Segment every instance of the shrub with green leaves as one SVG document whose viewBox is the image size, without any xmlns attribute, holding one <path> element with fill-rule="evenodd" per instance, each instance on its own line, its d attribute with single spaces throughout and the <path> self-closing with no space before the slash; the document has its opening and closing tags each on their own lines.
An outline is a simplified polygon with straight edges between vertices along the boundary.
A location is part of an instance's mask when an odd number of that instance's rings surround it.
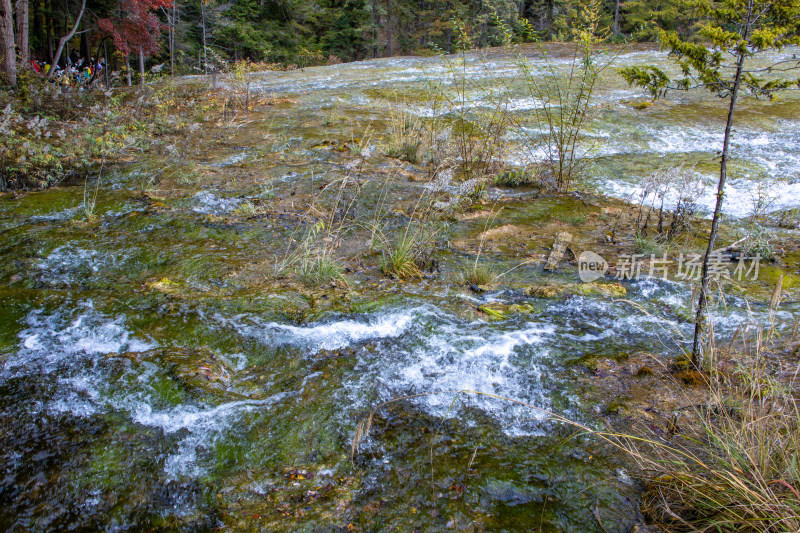
<svg viewBox="0 0 800 533">
<path fill-rule="evenodd" d="M 519 187 L 530 186 L 538 184 L 539 180 L 537 175 L 533 170 L 525 169 L 507 170 L 496 176 L 493 183 L 498 186 L 514 188 Z"/>
</svg>

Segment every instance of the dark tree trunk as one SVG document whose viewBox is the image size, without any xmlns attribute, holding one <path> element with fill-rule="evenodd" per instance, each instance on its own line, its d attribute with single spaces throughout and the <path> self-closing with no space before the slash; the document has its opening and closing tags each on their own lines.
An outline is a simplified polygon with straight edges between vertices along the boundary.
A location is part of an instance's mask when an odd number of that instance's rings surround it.
<svg viewBox="0 0 800 533">
<path fill-rule="evenodd" d="M 94 60 L 90 65 L 92 71 L 92 75 L 90 80 L 87 85 L 91 86 L 93 82 L 97 79 L 98 74 L 97 63 L 101 56 L 101 51 L 105 46 L 106 41 L 106 37 L 102 37 L 100 42 L 97 47 L 96 54 L 93 56 Z M 107 70 L 107 68 L 103 70 Z"/>
<path fill-rule="evenodd" d="M 104 73 L 106 90 L 110 87 L 109 78 L 109 70 L 110 66 L 109 62 L 107 46 L 105 40 L 103 41 L 104 59 L 103 71 Z"/>
<path fill-rule="evenodd" d="M 394 32 L 392 16 L 392 0 L 387 0 L 386 3 L 386 55 L 391 58 L 394 54 L 394 41 L 393 43 Z"/>
<path fill-rule="evenodd" d="M 175 64 L 174 60 L 175 44 L 175 38 L 176 16 L 176 8 L 177 0 L 173 0 L 172 7 L 172 16 L 170 20 L 170 38 L 169 42 L 170 50 L 170 66 L 171 76 L 175 76 Z"/>
<path fill-rule="evenodd" d="M 45 25 L 46 39 L 46 60 L 51 61 L 54 55 L 54 51 L 53 47 L 54 41 L 54 35 L 53 26 L 54 22 L 52 18 L 42 14 Z M 51 12 L 50 0 L 47 0 L 45 7 L 47 14 Z M 51 67 L 55 65 L 51 65 Z"/>
<path fill-rule="evenodd" d="M 28 0 L 17 0 L 16 7 L 16 31 L 15 35 L 18 49 L 19 49 L 19 56 L 20 64 L 24 66 L 28 64 L 30 56 L 29 45 L 29 7 Z"/>
<path fill-rule="evenodd" d="M 89 41 L 89 30 L 88 32 L 85 27 L 81 34 L 80 51 L 81 57 L 82 57 L 88 60 L 91 56 L 91 51 Z"/>
<path fill-rule="evenodd" d="M 373 29 L 372 34 L 372 57 L 377 59 L 378 55 L 378 32 L 379 24 L 377 6 L 377 0 L 371 0 L 372 16 L 372 25 Z"/>
<path fill-rule="evenodd" d="M 740 51 L 740 55 L 737 62 L 737 68 L 733 87 L 730 96 L 730 102 L 724 136 L 723 148 L 720 165 L 720 173 L 716 204 L 713 216 L 707 249 L 703 258 L 702 277 L 698 300 L 692 351 L 692 364 L 699 369 L 702 357 L 702 337 L 705 330 L 707 315 L 707 297 L 710 278 L 709 271 L 709 261 L 714 249 L 719 226 L 724 198 L 724 191 L 727 175 L 727 164 L 729 156 L 729 149 L 734 113 L 738 97 L 746 54 Z"/>
<path fill-rule="evenodd" d="M 207 75 L 207 50 L 206 35 L 205 14 L 204 3 L 202 0 L 200 3 L 201 12 L 202 48 L 202 72 Z"/>
<path fill-rule="evenodd" d="M 45 57 L 50 58 L 42 53 L 46 47 L 45 41 L 46 37 L 46 21 L 43 8 L 43 2 L 36 0 L 32 5 L 33 12 L 31 18 L 33 26 L 32 34 L 38 37 L 38 47 L 34 50 L 30 50 L 30 55 L 38 59 Z"/>
<path fill-rule="evenodd" d="M 0 63 L 0 68 L 3 73 L 5 78 L 5 82 L 12 86 L 16 86 L 16 59 L 12 8 L 10 0 L 0 0 Z"/>
</svg>

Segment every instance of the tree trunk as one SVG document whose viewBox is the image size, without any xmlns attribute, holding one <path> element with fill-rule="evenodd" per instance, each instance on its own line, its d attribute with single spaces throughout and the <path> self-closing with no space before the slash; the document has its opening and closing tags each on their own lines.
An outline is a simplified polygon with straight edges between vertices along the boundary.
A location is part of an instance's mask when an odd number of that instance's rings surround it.
<svg viewBox="0 0 800 533">
<path fill-rule="evenodd" d="M 67 0 L 64 0 L 63 5 L 63 16 L 61 20 L 63 27 L 61 33 L 63 35 L 69 34 L 69 5 Z M 64 65 L 65 69 L 71 65 L 70 55 L 71 53 L 69 39 L 65 43 L 64 52 L 63 50 L 65 63 Z"/>
<path fill-rule="evenodd" d="M 65 45 L 74 35 L 79 25 L 85 10 L 86 4 L 86 0 L 82 0 L 81 8 L 74 25 L 69 33 L 60 39 L 52 62 L 52 66 L 49 72 L 47 80 L 51 79 L 55 71 L 55 67 L 60 59 L 60 57 Z"/>
<path fill-rule="evenodd" d="M 53 45 L 54 40 L 53 21 L 52 16 L 46 15 L 43 13 L 45 27 L 46 41 L 46 46 L 45 51 L 47 60 L 51 60 L 54 54 Z M 48 0 L 45 5 L 45 10 L 48 14 L 51 13 L 51 8 L 50 1 Z M 51 63 L 51 69 L 53 66 Z"/>
<path fill-rule="evenodd" d="M 99 62 L 101 55 L 101 50 L 105 45 L 106 41 L 106 37 L 102 37 L 100 42 L 97 47 L 96 53 L 93 57 L 94 61 L 91 62 L 90 65 L 92 72 L 91 78 L 87 84 L 87 86 L 91 86 L 97 78 L 98 74 L 97 63 Z"/>
<path fill-rule="evenodd" d="M 17 41 L 17 46 L 19 50 L 19 58 L 20 64 L 24 66 L 28 64 L 30 58 L 29 43 L 29 7 L 28 0 L 17 0 L 16 9 L 16 32 L 15 36 Z"/>
<path fill-rule="evenodd" d="M 103 71 L 105 80 L 105 84 L 107 91 L 110 87 L 109 78 L 109 72 L 110 66 L 109 62 L 108 57 L 107 45 L 104 38 L 103 44 L 104 56 L 104 60 Z"/>
<path fill-rule="evenodd" d="M 723 147 L 720 165 L 720 173 L 716 204 L 713 216 L 707 249 L 703 258 L 702 277 L 697 307 L 692 352 L 692 364 L 699 369 L 702 358 L 702 337 L 704 333 L 707 314 L 707 295 L 710 278 L 709 271 L 709 261 L 715 246 L 724 198 L 724 191 L 727 175 L 727 165 L 734 112 L 738 97 L 746 54 L 740 50 L 734 84 L 730 96 L 730 101 L 724 137 Z"/>
<path fill-rule="evenodd" d="M 29 44 L 29 56 L 33 57 L 37 56 L 41 57 L 41 51 L 43 47 L 45 35 L 44 24 L 44 18 L 42 10 L 43 4 L 42 0 L 31 0 L 32 3 L 29 6 L 29 22 L 30 34 L 35 35 L 39 41 L 38 45 L 37 54 L 30 50 L 30 41 Z"/>
<path fill-rule="evenodd" d="M 126 54 L 125 57 L 126 79 L 127 85 L 128 87 L 132 86 L 132 80 L 130 63 L 129 58 L 129 54 Z"/>
<path fill-rule="evenodd" d="M 89 40 L 89 31 L 84 26 L 84 28 L 80 35 L 80 51 L 81 57 L 89 61 L 91 57 L 91 50 Z"/>
<path fill-rule="evenodd" d="M 371 22 L 372 26 L 372 55 L 373 59 L 378 57 L 378 32 L 379 24 L 377 6 L 377 0 L 371 0 L 372 18 Z"/>
<path fill-rule="evenodd" d="M 205 13 L 204 6 L 204 0 L 200 0 L 201 14 L 202 45 L 202 51 L 203 61 L 202 70 L 204 74 L 207 74 L 207 64 L 206 45 L 207 47 L 206 38 Z"/>
<path fill-rule="evenodd" d="M 615 8 L 614 23 L 614 34 L 617 35 L 620 33 L 619 20 L 619 16 L 620 4 L 621 0 L 616 0 Z"/>
<path fill-rule="evenodd" d="M 140 85 L 145 85 L 145 66 L 144 68 L 145 63 L 143 50 L 139 47 L 138 53 L 139 67 L 140 81 Z"/>
<path fill-rule="evenodd" d="M 10 0 L 0 0 L 0 63 L 0 69 L 4 73 L 6 82 L 13 87 L 16 86 L 16 60 L 14 36 L 12 8 Z"/>
<path fill-rule="evenodd" d="M 171 76 L 175 75 L 174 61 L 175 41 L 176 12 L 176 8 L 177 0 L 173 0 L 172 5 L 172 16 L 170 22 L 170 38 L 169 42 L 170 48 L 170 62 Z"/>
<path fill-rule="evenodd" d="M 392 0 L 386 0 L 386 53 L 387 57 L 392 57 L 394 54 L 394 41 L 393 43 L 394 32 L 392 16 Z"/>
</svg>

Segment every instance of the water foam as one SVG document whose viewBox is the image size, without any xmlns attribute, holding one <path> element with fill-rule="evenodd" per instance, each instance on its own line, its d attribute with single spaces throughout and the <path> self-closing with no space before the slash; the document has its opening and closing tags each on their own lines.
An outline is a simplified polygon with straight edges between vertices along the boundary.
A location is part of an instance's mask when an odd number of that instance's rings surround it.
<svg viewBox="0 0 800 533">
<path fill-rule="evenodd" d="M 40 379 L 44 376 L 53 376 L 57 385 L 46 400 L 29 406 L 42 413 L 67 414 L 77 417 L 89 417 L 113 411 L 127 412 L 134 423 L 161 430 L 165 435 L 175 435 L 177 439 L 176 449 L 163 458 L 165 472 L 171 477 L 198 476 L 203 470 L 198 461 L 198 450 L 210 448 L 243 414 L 271 406 L 295 394 L 290 392 L 279 393 L 265 399 L 241 400 L 212 405 L 201 403 L 189 403 L 159 408 L 158 392 L 153 389 L 152 383 L 161 369 L 155 364 L 146 360 L 134 365 L 129 359 L 108 357 L 115 354 L 148 352 L 158 346 L 153 342 L 135 338 L 126 328 L 122 317 L 110 319 L 97 312 L 91 302 L 85 302 L 70 314 L 64 311 L 48 314 L 41 310 L 31 311 L 26 320 L 27 327 L 20 332 L 18 350 L 5 361 L 0 381 L 20 377 Z M 113 362 L 124 367 L 123 375 L 119 376 L 111 369 Z"/>
<path fill-rule="evenodd" d="M 362 320 L 350 319 L 329 321 L 309 326 L 296 326 L 273 322 L 266 322 L 258 317 L 250 315 L 241 315 L 228 319 L 218 316 L 216 317 L 219 322 L 238 331 L 242 335 L 260 340 L 268 345 L 290 345 L 301 346 L 315 352 L 322 350 L 334 350 L 365 341 L 396 337 L 405 333 L 412 320 L 413 313 L 400 312 L 402 313 L 375 316 Z"/>
<path fill-rule="evenodd" d="M 243 201 L 237 198 L 222 198 L 209 191 L 205 191 L 197 194 L 193 198 L 193 203 L 192 210 L 197 213 L 204 214 L 219 215 L 231 212 Z"/>
</svg>

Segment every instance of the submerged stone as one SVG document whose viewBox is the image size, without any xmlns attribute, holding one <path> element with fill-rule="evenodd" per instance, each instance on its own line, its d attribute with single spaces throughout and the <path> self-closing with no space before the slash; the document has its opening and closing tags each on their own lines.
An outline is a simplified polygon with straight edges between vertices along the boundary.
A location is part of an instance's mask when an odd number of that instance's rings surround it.
<svg viewBox="0 0 800 533">
<path fill-rule="evenodd" d="M 490 479 L 483 485 L 482 490 L 484 494 L 493 500 L 503 503 L 508 506 L 523 505 L 534 501 L 535 495 L 531 490 L 518 486 L 515 482 L 504 480 Z"/>
</svg>

